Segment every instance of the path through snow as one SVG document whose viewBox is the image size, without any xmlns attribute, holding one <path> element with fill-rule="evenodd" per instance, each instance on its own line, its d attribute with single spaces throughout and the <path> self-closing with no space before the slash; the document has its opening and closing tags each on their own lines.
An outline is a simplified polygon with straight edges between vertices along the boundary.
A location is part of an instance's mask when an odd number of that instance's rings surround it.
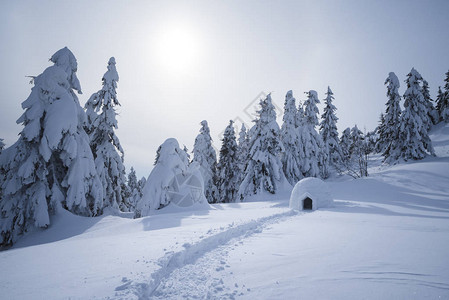
<svg viewBox="0 0 449 300">
<path fill-rule="evenodd" d="M 230 266 L 225 263 L 226 254 L 245 239 L 261 231 L 270 225 L 284 221 L 299 213 L 292 211 L 276 214 L 238 225 L 231 224 L 224 230 L 210 235 L 193 244 L 186 243 L 181 251 L 167 254 L 159 260 L 160 269 L 153 273 L 148 282 L 134 282 L 126 278 L 122 278 L 123 284 L 116 288 L 115 298 L 122 299 L 168 299 L 181 298 L 192 299 L 233 298 L 237 295 L 243 295 L 245 286 L 239 287 L 237 282 L 232 290 L 224 285 L 223 281 L 218 273 L 223 272 Z"/>
</svg>

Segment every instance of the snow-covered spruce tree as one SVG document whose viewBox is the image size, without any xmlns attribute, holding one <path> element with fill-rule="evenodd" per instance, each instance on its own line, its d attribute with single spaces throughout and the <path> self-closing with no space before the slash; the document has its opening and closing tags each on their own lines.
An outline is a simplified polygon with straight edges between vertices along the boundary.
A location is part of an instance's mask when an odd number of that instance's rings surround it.
<svg viewBox="0 0 449 300">
<path fill-rule="evenodd" d="M 378 139 L 377 131 L 375 129 L 374 131 L 370 131 L 366 133 L 364 137 L 365 143 L 365 144 L 364 148 L 367 155 L 370 154 L 375 153 L 376 149 L 376 146 Z"/>
<path fill-rule="evenodd" d="M 385 133 L 386 127 L 384 114 L 382 112 L 379 119 L 379 125 L 377 126 L 375 132 L 376 130 L 377 138 L 375 148 L 374 148 L 376 153 L 379 153 L 383 151 L 383 150 L 386 146 L 386 142 L 383 138 L 382 140 L 380 136 L 385 137 Z"/>
<path fill-rule="evenodd" d="M 350 149 L 352 142 L 351 133 L 351 129 L 348 127 L 343 131 L 341 136 L 340 139 L 340 147 L 342 151 L 343 164 L 346 164 L 350 159 Z"/>
<path fill-rule="evenodd" d="M 140 199 L 141 198 L 143 193 L 143 189 L 146 183 L 146 179 L 147 178 L 143 177 L 138 181 L 137 186 L 137 191 L 139 195 L 140 196 L 136 199 Z"/>
<path fill-rule="evenodd" d="M 130 174 L 129 172 L 128 177 L 126 189 L 126 202 L 128 207 L 128 211 L 133 212 L 135 211 L 138 202 L 142 196 L 143 194 L 143 188 L 146 182 L 146 181 L 145 177 L 143 177 L 139 180 L 137 180 L 136 172 L 135 171 L 133 167 L 131 167 Z"/>
<path fill-rule="evenodd" d="M 386 110 L 384 116 L 384 122 L 379 133 L 378 149 L 382 154 L 384 158 L 384 161 L 389 162 L 393 161 L 397 159 L 392 153 L 398 153 L 397 149 L 400 145 L 398 140 L 401 121 L 401 109 L 400 104 L 401 98 L 398 91 L 400 86 L 399 80 L 398 79 L 394 72 L 390 72 L 384 84 L 387 84 L 387 95 L 388 99 L 386 103 Z"/>
<path fill-rule="evenodd" d="M 170 204 L 174 192 L 184 192 L 181 186 L 177 186 L 175 191 L 173 185 L 178 176 L 185 176 L 188 172 L 188 160 L 184 151 L 180 148 L 177 140 L 173 138 L 169 138 L 158 148 L 156 158 L 155 165 L 148 178 L 143 189 L 142 196 L 136 205 L 135 216 L 136 218 L 150 215 L 152 211 L 160 209 Z M 201 190 L 202 198 L 204 197 L 201 186 Z"/>
<path fill-rule="evenodd" d="M 421 159 L 430 154 L 434 156 L 434 152 L 428 132 L 429 121 L 427 109 L 425 104 L 425 100 L 420 86 L 421 76 L 413 67 L 411 71 L 407 76 L 406 82 L 407 84 L 407 89 L 404 95 L 404 110 L 402 114 L 399 134 L 398 139 L 400 146 L 395 149 L 394 152 L 390 151 L 390 157 L 397 159 L 401 158 L 407 161 L 410 159 L 416 160 Z"/>
<path fill-rule="evenodd" d="M 216 187 L 217 179 L 217 163 L 216 152 L 212 146 L 212 139 L 210 135 L 210 130 L 207 121 L 203 120 L 200 124 L 202 126 L 198 135 L 195 140 L 194 146 L 192 151 L 194 156 L 192 161 L 198 163 L 204 180 L 204 192 L 207 199 L 209 203 L 213 203 L 217 202 L 219 198 L 217 186 Z"/>
<path fill-rule="evenodd" d="M 237 152 L 237 160 L 239 168 L 239 177 L 238 181 L 240 185 L 244 177 L 246 165 L 247 165 L 249 153 L 249 143 L 250 143 L 249 139 L 248 132 L 245 125 L 242 123 L 241 129 L 239 133 L 238 145 Z"/>
<path fill-rule="evenodd" d="M 5 146 L 5 143 L 2 141 L 5 139 L 0 138 L 0 155 L 3 150 Z"/>
<path fill-rule="evenodd" d="M 437 101 L 437 110 L 439 117 L 439 122 L 443 121 L 447 123 L 449 123 L 449 71 L 444 75 L 446 75 L 444 88 L 444 92 L 441 92 L 441 89 L 439 89 Z"/>
<path fill-rule="evenodd" d="M 441 89 L 441 87 L 439 87 L 437 96 L 436 101 L 436 109 L 438 116 L 438 122 L 439 122 L 443 121 L 442 112 L 443 110 L 444 112 L 444 107 L 446 106 L 444 94 Z"/>
<path fill-rule="evenodd" d="M 433 125 L 438 123 L 438 113 L 435 108 L 433 104 L 433 100 L 431 98 L 429 90 L 429 86 L 427 81 L 423 79 L 422 89 L 422 93 L 424 98 L 428 116 L 430 122 L 429 123 L 428 130 L 430 130 L 432 126 Z"/>
<path fill-rule="evenodd" d="M 296 101 L 291 90 L 287 92 L 285 99 L 284 108 L 283 123 L 281 127 L 281 140 L 285 150 L 281 154 L 281 159 L 284 173 L 287 180 L 290 184 L 294 185 L 303 177 L 300 168 L 300 160 L 298 146 L 298 141 L 299 137 L 296 125 L 297 119 L 297 114 Z"/>
<path fill-rule="evenodd" d="M 242 200 L 246 197 L 264 192 L 273 194 L 277 192 L 280 186 L 286 180 L 282 168 L 282 164 L 279 158 L 283 147 L 280 138 L 280 128 L 276 121 L 276 116 L 275 109 L 272 103 L 271 94 L 268 94 L 266 98 L 260 101 L 261 109 L 257 111 L 258 117 L 255 122 L 249 133 L 250 139 L 248 162 L 245 172 L 244 178 L 239 188 L 239 199 Z"/>
<path fill-rule="evenodd" d="M 305 103 L 304 118 L 304 122 L 300 132 L 300 137 L 304 155 L 301 161 L 301 171 L 304 177 L 322 177 L 326 178 L 328 175 L 328 152 L 324 145 L 320 136 L 315 129 L 318 124 L 318 108 L 316 105 L 319 101 L 316 91 L 311 90 L 305 94 L 307 94 L 308 98 Z"/>
<path fill-rule="evenodd" d="M 3 171 L 0 165 L 0 201 L 1 203 L 2 195 L 2 185 L 1 183 L 3 182 L 5 175 L 4 169 Z M 2 138 L 0 138 L 0 157 L 5 145 Z"/>
<path fill-rule="evenodd" d="M 239 181 L 240 171 L 238 163 L 237 150 L 238 150 L 233 123 L 233 122 L 232 119 L 227 127 L 226 127 L 222 141 L 222 145 L 220 150 L 219 161 L 217 168 L 218 172 L 218 184 L 217 184 L 219 191 L 219 202 L 227 203 L 228 202 L 235 202 L 237 195 L 240 182 Z"/>
<path fill-rule="evenodd" d="M 302 137 L 303 133 L 304 125 L 306 121 L 304 113 L 304 104 L 300 102 L 298 106 L 296 117 L 296 122 L 295 122 L 297 137 L 296 141 L 297 145 L 296 147 L 297 149 L 297 157 L 299 158 L 301 175 L 303 177 L 301 166 L 302 162 L 302 160 L 305 156 L 304 152 L 305 148 L 303 144 L 303 139 Z"/>
<path fill-rule="evenodd" d="M 22 234 L 34 227 L 47 228 L 50 224 L 50 215 L 56 213 L 61 206 L 75 214 L 86 216 L 92 216 L 100 214 L 103 205 L 101 183 L 96 172 L 93 158 L 89 145 L 89 139 L 83 127 L 86 121 L 86 116 L 74 91 L 81 93 L 81 87 L 76 75 L 77 67 L 77 60 L 68 48 L 63 48 L 55 53 L 50 59 L 54 64 L 34 79 L 34 85 L 28 98 L 21 105 L 25 111 L 17 122 L 24 125 L 17 142 L 5 150 L 0 157 L 0 168 L 4 170 L 6 177 L 2 180 L 3 198 L 0 204 L 1 220 L 1 246 L 10 245 Z"/>
<path fill-rule="evenodd" d="M 128 211 L 134 211 L 138 199 L 140 198 L 138 194 L 138 183 L 136 173 L 133 167 L 131 167 L 130 171 L 128 174 L 126 185 L 124 189 L 122 189 L 122 196 L 126 204 L 127 210 Z"/>
<path fill-rule="evenodd" d="M 324 100 L 325 105 L 324 112 L 321 116 L 322 120 L 320 124 L 320 134 L 322 138 L 324 145 L 328 149 L 329 153 L 329 161 L 333 166 L 337 165 L 341 162 L 342 158 L 341 150 L 339 144 L 338 132 L 336 124 L 338 120 L 335 113 L 336 109 L 332 102 L 334 99 L 332 90 L 328 86 L 327 96 Z"/>
<path fill-rule="evenodd" d="M 363 132 L 358 129 L 356 124 L 351 130 L 351 142 L 349 150 L 350 155 L 350 159 L 347 165 L 347 170 L 349 175 L 355 178 L 368 176 L 367 165 L 368 167 L 368 153 L 369 155 L 368 145 L 365 140 Z"/>
<path fill-rule="evenodd" d="M 190 162 L 191 158 L 187 147 L 184 145 L 183 148 L 183 150 L 185 153 L 189 162 L 190 165 Z"/>
<path fill-rule="evenodd" d="M 119 79 L 115 64 L 114 56 L 109 59 L 107 70 L 102 79 L 102 89 L 92 95 L 87 102 L 85 106 L 88 118 L 87 130 L 90 138 L 90 145 L 95 161 L 95 165 L 103 187 L 103 200 L 105 207 L 109 207 L 126 211 L 128 210 L 122 191 L 125 186 L 126 178 L 125 168 L 123 164 L 124 152 L 114 131 L 118 126 L 116 118 L 117 114 L 114 107 L 120 104 L 117 98 L 116 88 Z"/>
</svg>

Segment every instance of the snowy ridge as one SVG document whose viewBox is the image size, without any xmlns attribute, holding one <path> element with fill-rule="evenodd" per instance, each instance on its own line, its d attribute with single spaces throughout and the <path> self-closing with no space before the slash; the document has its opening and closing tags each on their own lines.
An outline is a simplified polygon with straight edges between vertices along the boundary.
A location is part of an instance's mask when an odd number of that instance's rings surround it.
<svg viewBox="0 0 449 300">
<path fill-rule="evenodd" d="M 115 288 L 116 294 L 112 299 L 147 299 L 154 296 L 163 296 L 158 294 L 158 287 L 176 271 L 188 265 L 196 264 L 199 259 L 205 255 L 232 241 L 246 238 L 260 232 L 269 225 L 283 221 L 292 216 L 298 215 L 298 212 L 292 211 L 289 211 L 272 215 L 247 222 L 239 225 L 231 224 L 224 230 L 202 239 L 194 244 L 187 243 L 183 245 L 184 249 L 180 251 L 167 253 L 164 257 L 160 258 L 157 263 L 162 267 L 152 274 L 149 283 L 137 282 L 133 282 L 124 277 L 122 280 L 123 284 Z M 208 233 L 212 233 L 211 229 Z"/>
</svg>

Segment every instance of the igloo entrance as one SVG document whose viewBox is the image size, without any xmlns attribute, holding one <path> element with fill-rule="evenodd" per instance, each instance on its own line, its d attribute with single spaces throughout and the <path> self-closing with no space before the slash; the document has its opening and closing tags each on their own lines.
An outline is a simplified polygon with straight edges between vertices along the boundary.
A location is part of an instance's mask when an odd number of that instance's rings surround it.
<svg viewBox="0 0 449 300">
<path fill-rule="evenodd" d="M 312 200 L 310 197 L 306 197 L 303 201 L 303 210 L 311 210 L 313 209 Z"/>
</svg>

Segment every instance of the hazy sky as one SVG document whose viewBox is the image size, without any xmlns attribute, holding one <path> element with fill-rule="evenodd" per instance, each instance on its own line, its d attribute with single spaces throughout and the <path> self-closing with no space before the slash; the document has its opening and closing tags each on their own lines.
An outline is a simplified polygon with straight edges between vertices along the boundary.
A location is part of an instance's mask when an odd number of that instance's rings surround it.
<svg viewBox="0 0 449 300">
<path fill-rule="evenodd" d="M 251 124 L 250 116 L 254 111 L 254 100 L 262 93 L 271 92 L 276 105 L 282 108 L 286 92 L 291 89 L 296 99 L 302 101 L 306 98 L 304 92 L 313 89 L 317 91 L 320 99 L 324 99 L 328 84 L 334 92 L 339 131 L 355 124 L 370 131 L 375 128 L 386 101 L 384 81 L 390 71 L 394 71 L 403 85 L 399 92 L 404 93 L 404 77 L 414 66 L 429 83 L 433 99 L 449 68 L 449 1 L 237 1 L 18 1 L 0 2 L 0 135 L 8 146 L 15 142 L 22 127 L 14 123 L 22 113 L 20 104 L 29 96 L 31 87 L 27 75 L 39 75 L 50 64 L 48 60 L 54 52 L 67 45 L 78 59 L 78 75 L 83 91 L 79 98 L 83 106 L 91 94 L 99 90 L 109 57 L 115 56 L 120 79 L 117 91 L 120 103 L 117 134 L 125 151 L 125 164 L 128 170 L 133 165 L 140 176 L 147 176 L 151 170 L 157 148 L 166 138 L 174 137 L 191 150 L 202 119 L 208 120 L 215 145 L 220 146 L 219 136 L 232 118 Z"/>
</svg>

